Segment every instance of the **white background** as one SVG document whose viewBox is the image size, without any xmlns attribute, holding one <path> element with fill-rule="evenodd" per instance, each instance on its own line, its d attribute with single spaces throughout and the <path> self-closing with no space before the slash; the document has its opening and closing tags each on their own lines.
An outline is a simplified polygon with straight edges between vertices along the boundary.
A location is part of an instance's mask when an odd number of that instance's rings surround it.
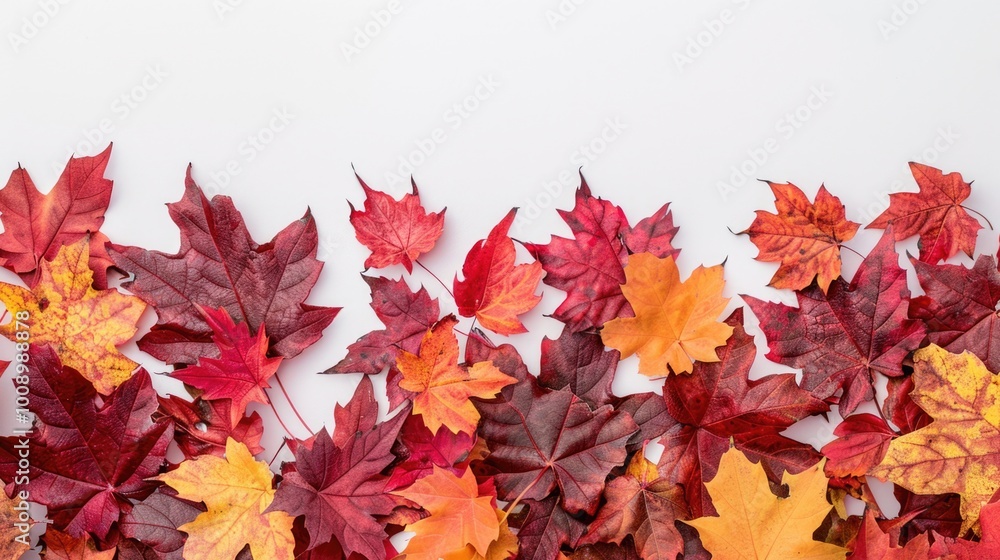
<svg viewBox="0 0 1000 560">
<path fill-rule="evenodd" d="M 207 190 L 232 196 L 259 243 L 311 208 L 318 222 L 326 267 L 309 303 L 345 307 L 321 341 L 280 370 L 293 398 L 311 426 L 332 425 L 333 403 L 348 399 L 359 376 L 315 376 L 344 356 L 347 344 L 380 324 L 368 306 L 369 296 L 360 274 L 367 251 L 352 238 L 346 201 L 363 202 L 351 165 L 374 187 L 400 195 L 412 168 L 427 210 L 448 206 L 445 235 L 424 262 L 449 283 L 472 245 L 514 205 L 534 219 L 520 222 L 511 235 L 537 243 L 567 232 L 555 209 L 572 207 L 576 178 L 564 185 L 552 184 L 582 167 L 595 193 L 620 204 L 634 222 L 670 201 L 674 212 L 682 273 L 726 260 L 727 294 L 738 307 L 740 292 L 792 304 L 794 295 L 765 287 L 776 265 L 755 263 L 752 243 L 729 232 L 747 228 L 756 209 L 773 209 L 772 195 L 757 178 L 796 182 L 811 198 L 822 182 L 847 205 L 849 218 L 866 223 L 886 206 L 885 192 L 916 189 L 905 164 L 916 159 L 977 181 L 968 205 L 1000 221 L 991 191 L 1000 183 L 1000 171 L 994 163 L 1000 139 L 997 116 L 1000 5 L 994 2 L 723 0 L 696 2 L 565 0 L 292 2 L 177 0 L 171 2 L 18 0 L 0 4 L 0 170 L 24 165 L 42 190 L 49 189 L 70 154 L 95 155 L 111 140 L 116 144 L 107 175 L 116 183 L 104 230 L 115 242 L 174 252 L 179 238 L 163 204 L 180 198 L 187 163 Z M 511 338 L 536 372 L 540 337 L 558 334 L 559 323 L 545 317 L 564 296 L 546 287 L 542 304 L 524 318 L 532 332 Z M 832 426 L 818 419 L 792 429 L 793 435 L 818 447 L 830 439 Z M 625 361 L 614 389 L 623 393 L 659 387 L 636 376 L 634 358 Z M 269 435 L 265 461 L 275 452 L 281 430 L 266 407 L 260 407 Z M 865 231 L 848 244 L 864 254 L 875 244 L 877 234 Z M 130 345 L 123 350 L 156 373 L 167 369 Z M 297 436 L 305 436 L 279 393 L 275 404 Z M 752 375 L 789 371 L 760 357 Z M 438 296 L 444 290 L 420 270 L 412 278 Z M 996 251 L 996 233 L 984 230 L 979 250 Z M 176 382 L 158 377 L 161 392 L 183 391 Z M 763 350 L 764 341 L 751 315 L 747 326 Z M 846 253 L 845 274 L 852 274 L 860 258 Z M 12 403 L 10 382 L 4 382 L 0 398 Z M 271 117 L 285 112 L 288 125 Z M 156 321 L 147 311 L 144 329 Z M 381 273 L 399 276 L 401 267 Z"/>
</svg>

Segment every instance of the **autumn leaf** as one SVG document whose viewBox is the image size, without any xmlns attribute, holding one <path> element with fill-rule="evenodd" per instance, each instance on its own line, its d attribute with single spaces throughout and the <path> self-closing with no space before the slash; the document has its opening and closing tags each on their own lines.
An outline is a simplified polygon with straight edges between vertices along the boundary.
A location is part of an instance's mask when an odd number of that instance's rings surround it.
<svg viewBox="0 0 1000 560">
<path fill-rule="evenodd" d="M 671 371 L 678 373 L 691 373 L 694 361 L 711 362 L 719 361 L 715 349 L 724 344 L 732 332 L 732 327 L 717 320 L 729 301 L 722 297 L 723 279 L 723 267 L 719 265 L 708 268 L 699 266 L 686 281 L 681 282 L 678 270 L 672 257 L 660 258 L 647 254 L 635 254 L 630 257 L 625 269 L 626 280 L 621 289 L 635 312 L 635 317 L 615 319 L 606 323 L 601 333 L 604 344 L 620 351 L 623 357 L 639 354 L 639 372 L 651 377 L 664 376 Z"/>
<path fill-rule="evenodd" d="M 850 560 L 919 560 L 939 557 L 930 555 L 930 543 L 926 533 L 910 540 L 903 546 L 899 546 L 897 530 L 895 538 L 881 528 L 870 508 L 865 513 L 863 523 L 857 537 L 848 547 L 851 551 Z"/>
<path fill-rule="evenodd" d="M 350 223 L 354 226 L 356 238 L 372 252 L 365 262 L 365 268 L 383 268 L 396 264 L 402 264 L 408 272 L 412 272 L 413 262 L 422 254 L 430 251 L 442 233 L 445 209 L 438 213 L 427 213 L 421 204 L 416 183 L 411 179 L 412 193 L 407 193 L 398 201 L 388 194 L 371 189 L 356 173 L 355 175 L 366 195 L 363 211 L 357 211 L 351 203 Z"/>
<path fill-rule="evenodd" d="M 398 387 L 415 394 L 413 401 L 413 413 L 421 415 L 426 426 L 434 433 L 443 425 L 453 432 L 475 433 L 480 416 L 469 397 L 492 398 L 504 387 L 518 381 L 500 372 L 491 362 L 478 362 L 467 368 L 458 365 L 458 341 L 453 330 L 458 320 L 453 316 L 448 316 L 437 323 L 423 336 L 418 355 L 403 351 L 397 359 L 397 366 L 402 375 Z"/>
<path fill-rule="evenodd" d="M 275 375 L 282 359 L 267 356 L 268 342 L 265 326 L 261 325 L 255 336 L 251 335 L 246 323 L 236 324 L 224 309 L 202 309 L 205 320 L 213 331 L 213 340 L 218 350 L 219 358 L 201 357 L 197 364 L 175 371 L 171 375 L 184 383 L 202 391 L 202 398 L 208 400 L 226 399 L 231 401 L 230 411 L 230 425 L 235 426 L 241 421 L 250 402 L 270 403 L 264 388 L 270 387 L 268 380 Z"/>
<path fill-rule="evenodd" d="M 92 157 L 71 157 L 53 188 L 46 195 L 39 192 L 25 170 L 19 166 L 11 175 L 5 187 L 0 190 L 0 211 L 4 230 L 0 235 L 0 262 L 6 268 L 19 274 L 27 286 L 34 287 L 41 278 L 41 263 L 55 259 L 61 247 L 74 244 L 85 238 L 89 241 L 89 266 L 93 273 L 93 284 L 96 289 L 107 289 L 107 269 L 113 264 L 105 248 L 108 238 L 99 232 L 111 197 L 112 181 L 103 177 L 112 152 L 110 144 L 102 153 Z"/>
<path fill-rule="evenodd" d="M 372 301 L 371 305 L 376 315 L 387 328 L 368 333 L 349 346 L 347 357 L 323 373 L 352 373 L 379 374 L 385 367 L 394 365 L 400 351 L 416 353 L 422 338 L 426 332 L 440 317 L 438 300 L 431 298 L 422 286 L 417 292 L 412 292 L 404 280 L 392 280 L 382 277 L 361 276 L 371 289 Z"/>
<path fill-rule="evenodd" d="M 447 553 L 463 550 L 470 544 L 478 554 L 486 555 L 491 544 L 500 537 L 499 524 L 493 496 L 481 496 L 474 474 L 467 469 L 460 477 L 447 470 L 435 467 L 432 474 L 417 481 L 405 489 L 392 492 L 396 495 L 418 504 L 429 513 L 428 517 L 406 526 L 406 530 L 414 532 L 415 536 L 411 538 L 404 551 L 407 560 L 436 560 Z"/>
<path fill-rule="evenodd" d="M 173 421 L 175 427 L 174 436 L 179 448 L 187 460 L 206 453 L 223 457 L 227 440 L 231 438 L 247 446 L 251 453 L 255 455 L 263 451 L 260 444 L 263 433 L 263 420 L 257 412 L 239 418 L 237 423 L 233 424 L 232 401 L 228 399 L 210 401 L 198 398 L 190 402 L 174 395 L 158 398 L 160 405 L 159 410 L 154 415 L 154 419 L 167 418 Z"/>
<path fill-rule="evenodd" d="M 200 514 L 192 521 L 177 528 L 189 534 L 183 550 L 185 560 L 215 560 L 223 558 L 234 558 L 248 543 L 253 557 L 274 560 L 289 560 L 293 558 L 294 539 L 291 531 L 293 518 L 286 513 L 279 511 L 265 513 L 274 498 L 275 491 L 272 487 L 272 475 L 266 463 L 256 461 L 244 445 L 231 439 L 227 442 L 225 458 L 204 456 L 182 462 L 176 469 L 155 478 L 177 491 L 179 498 L 205 503 L 207 511 Z"/>
<path fill-rule="evenodd" d="M 514 243 L 507 235 L 517 210 L 513 208 L 491 231 L 487 238 L 476 243 L 467 255 L 462 271 L 464 280 L 454 279 L 454 294 L 461 316 L 476 317 L 483 327 L 502 335 L 506 335 L 527 332 L 518 316 L 534 308 L 542 297 L 534 294 L 543 274 L 542 265 L 538 262 L 514 265 L 516 257 Z"/>
<path fill-rule="evenodd" d="M 689 515 L 682 488 L 669 480 L 660 476 L 656 465 L 645 458 L 642 453 L 637 453 L 632 459 L 624 476 L 612 479 L 607 485 L 605 491 L 606 502 L 601 508 L 580 544 L 593 544 L 601 541 L 620 543 L 629 535 L 634 535 L 636 548 L 644 560 L 674 560 L 684 550 L 684 543 L 674 524 L 675 520 L 689 519 Z"/>
<path fill-rule="evenodd" d="M 955 354 L 967 350 L 979 357 L 990 371 L 1000 371 L 1000 337 L 993 334 L 1000 331 L 1000 318 L 997 314 L 997 305 L 1000 301 L 1000 273 L 994 256 L 981 255 L 970 270 L 962 265 L 943 264 L 933 265 L 910 258 L 925 295 L 913 298 L 910 303 L 909 312 L 911 317 L 922 320 L 927 326 L 930 341 Z"/>
<path fill-rule="evenodd" d="M 966 539 L 944 538 L 937 538 L 931 547 L 928 558 L 943 558 L 949 560 L 982 560 L 1000 557 L 1000 502 L 993 502 L 983 507 L 981 511 L 981 539 L 977 542 Z"/>
<path fill-rule="evenodd" d="M 141 369 L 98 403 L 94 386 L 74 370 L 61 364 L 55 352 L 49 345 L 31 347 L 29 354 L 30 409 L 37 417 L 37 434 L 30 440 L 13 436 L 0 438 L 0 479 L 10 484 L 8 491 L 28 491 L 32 501 L 46 506 L 54 527 L 78 538 L 88 532 L 100 539 L 105 538 L 122 513 L 131 509 L 130 499 L 142 499 L 156 487 L 148 478 L 158 473 L 173 433 L 170 422 L 152 422 L 151 415 L 156 408 L 156 395 L 148 374 Z M 24 476 L 17 476 L 19 452 L 25 441 L 30 441 L 30 464 L 27 484 L 23 483 Z"/>
<path fill-rule="evenodd" d="M 740 233 L 749 235 L 750 239 L 759 250 L 756 260 L 766 262 L 779 262 L 780 266 L 768 284 L 773 287 L 797 290 L 807 287 L 815 278 L 821 290 L 826 293 L 831 282 L 840 275 L 841 266 L 840 247 L 843 242 L 853 238 L 860 224 L 847 220 L 844 206 L 837 197 L 832 196 L 822 185 L 817 193 L 815 203 L 810 202 L 804 193 L 795 185 L 767 182 L 775 196 L 776 213 L 772 214 L 761 210 L 756 211 L 756 218 L 749 228 Z"/>
<path fill-rule="evenodd" d="M 217 351 L 212 342 L 212 330 L 197 308 L 224 308 L 234 320 L 247 323 L 253 334 L 266 322 L 271 351 L 286 358 L 292 358 L 316 341 L 338 313 L 339 308 L 316 307 L 304 303 L 319 275 L 323 264 L 315 258 L 318 244 L 316 225 L 310 212 L 283 229 L 267 244 L 258 244 L 251 238 L 242 217 L 228 196 L 216 196 L 209 202 L 194 181 L 189 166 L 182 200 L 168 205 L 171 217 L 181 230 L 180 251 L 175 255 L 112 244 L 108 249 L 117 267 L 136 276 L 123 285 L 157 310 L 158 322 L 139 341 L 140 349 L 169 364 L 193 364 L 202 356 L 214 357 Z"/>
<path fill-rule="evenodd" d="M 779 498 L 772 493 L 763 469 L 750 461 L 738 450 L 732 449 L 723 455 L 716 477 L 706 484 L 719 517 L 703 517 L 685 522 L 697 529 L 702 542 L 714 560 L 776 560 L 789 558 L 844 559 L 848 550 L 837 546 L 813 540 L 812 534 L 833 507 L 826 499 L 827 479 L 823 473 L 822 464 L 817 464 L 797 474 L 784 474 L 782 484 L 788 487 L 788 498 Z"/>
<path fill-rule="evenodd" d="M 475 435 L 463 432 L 453 433 L 449 430 L 439 430 L 433 433 L 425 426 L 419 416 L 412 416 L 404 421 L 397 442 L 405 452 L 399 451 L 406 458 L 393 466 L 388 486 L 391 490 L 407 486 L 419 479 L 432 473 L 434 466 L 451 470 L 457 474 L 464 470 L 477 439 Z"/>
<path fill-rule="evenodd" d="M 914 389 L 910 397 L 935 419 L 929 425 L 893 440 L 882 462 L 868 473 L 882 480 L 889 480 L 917 494 L 942 494 L 952 492 L 961 495 L 962 533 L 971 528 L 978 531 L 980 510 L 1000 488 L 1000 378 L 989 372 L 980 360 L 970 353 L 952 354 L 938 346 L 932 345 L 914 353 Z"/>
<path fill-rule="evenodd" d="M 835 440 L 822 447 L 821 452 L 827 459 L 825 466 L 827 476 L 846 477 L 862 477 L 873 467 L 881 462 L 895 433 L 884 420 L 874 415 L 865 413 L 853 415 L 846 418 L 834 429 Z"/>
<path fill-rule="evenodd" d="M 842 388 L 839 411 L 843 417 L 852 414 L 861 403 L 873 397 L 873 383 L 877 372 L 890 377 L 901 377 L 903 359 L 923 341 L 925 329 L 921 323 L 907 318 L 909 293 L 905 271 L 899 267 L 890 228 L 862 262 L 850 284 L 839 278 L 832 283 L 827 294 L 813 285 L 797 293 L 798 308 L 762 301 L 749 296 L 742 296 L 760 320 L 760 326 L 767 338 L 769 350 L 767 359 L 803 370 L 802 387 L 825 400 Z"/>
<path fill-rule="evenodd" d="M 33 524 L 28 512 L 27 491 L 23 496 L 16 492 L 13 498 L 8 497 L 5 491 L 0 486 L 0 557 L 12 559 L 20 558 L 22 554 L 28 551 L 30 547 L 30 538 L 27 534 L 27 530 Z"/>
<path fill-rule="evenodd" d="M 958 172 L 943 174 L 939 169 L 910 161 L 910 169 L 919 188 L 917 193 L 906 192 L 889 194 L 889 207 L 866 228 L 887 229 L 891 224 L 896 241 L 919 235 L 920 261 L 934 263 L 951 257 L 961 251 L 972 258 L 978 230 L 983 227 L 976 219 L 969 215 L 961 204 L 971 195 L 971 184 L 965 182 Z"/>
<path fill-rule="evenodd" d="M 376 424 L 377 406 L 370 423 L 361 424 L 361 419 L 352 420 L 342 413 L 340 419 L 349 420 L 343 428 L 339 422 L 332 438 L 324 427 L 313 439 L 310 445 L 298 445 L 295 450 L 295 463 L 286 464 L 283 474 L 284 479 L 268 511 L 284 511 L 293 516 L 304 516 L 306 529 L 310 537 L 310 550 L 329 541 L 332 534 L 348 556 L 357 551 L 363 558 L 376 558 L 384 554 L 383 541 L 388 538 L 384 526 L 374 517 L 388 515 L 399 503 L 387 493 L 387 478 L 379 473 L 397 458 L 390 452 L 409 410 L 405 408 L 384 423 Z M 365 377 L 346 408 L 360 412 L 365 411 L 364 404 L 374 397 L 371 381 Z M 349 425 L 356 427 L 348 438 Z"/>
<path fill-rule="evenodd" d="M 127 342 L 137 332 L 136 324 L 145 308 L 141 299 L 112 290 L 96 290 L 92 288 L 93 275 L 89 266 L 89 249 L 87 240 L 83 239 L 71 245 L 62 247 L 51 262 L 42 261 L 38 282 L 32 290 L 0 282 L 0 298 L 11 315 L 27 311 L 27 321 L 13 320 L 0 327 L 0 334 L 19 343 L 18 332 L 30 329 L 30 341 L 32 345 L 50 344 L 55 348 L 63 364 L 76 370 L 93 384 L 101 394 L 108 394 L 128 378 L 138 365 L 119 351 L 116 347 Z"/>
<path fill-rule="evenodd" d="M 43 537 L 45 545 L 45 560 L 114 560 L 117 551 L 113 548 L 103 551 L 98 551 L 95 544 L 89 536 L 74 537 L 53 529 L 48 529 Z"/>
<path fill-rule="evenodd" d="M 541 369 L 537 380 L 541 385 L 557 390 L 567 387 L 576 395 L 595 408 L 614 402 L 615 398 L 612 391 L 612 384 L 619 361 L 619 352 L 615 350 L 607 351 L 599 336 L 594 333 L 575 333 L 567 325 L 557 339 L 544 338 L 541 347 Z"/>
<path fill-rule="evenodd" d="M 770 479 L 777 482 L 785 471 L 798 473 L 815 464 L 821 457 L 811 446 L 786 437 L 782 432 L 798 420 L 828 410 L 827 405 L 796 385 L 794 374 L 767 375 L 753 381 L 748 377 L 756 355 L 756 344 L 743 328 L 743 308 L 733 312 L 725 323 L 733 328 L 733 334 L 719 353 L 720 362 L 695 364 L 692 376 L 668 376 L 662 389 L 667 411 L 678 423 L 666 431 L 661 440 L 664 450 L 659 460 L 660 469 L 683 487 L 692 516 L 703 516 L 713 511 L 703 483 L 715 478 L 721 457 L 733 446 L 762 466 Z"/>
<path fill-rule="evenodd" d="M 182 550 L 187 536 L 176 528 L 194 520 L 203 510 L 190 503 L 165 493 L 165 487 L 161 489 L 135 505 L 130 512 L 123 517 L 120 525 L 122 536 L 135 541 L 140 551 L 149 550 L 157 558 L 163 560 L 183 560 Z M 120 542 L 120 553 L 123 546 Z"/>
<path fill-rule="evenodd" d="M 609 404 L 592 411 L 588 405 L 567 390 L 551 391 L 526 380 L 503 391 L 498 402 L 476 402 L 483 419 L 479 432 L 488 443 L 490 454 L 484 462 L 497 470 L 495 477 L 499 499 L 510 501 L 518 498 L 542 501 L 558 487 L 561 495 L 560 505 L 570 513 L 582 511 L 591 514 L 596 512 L 605 479 L 613 468 L 623 464 L 626 458 L 625 443 L 638 427 L 627 413 L 615 412 Z"/>
</svg>

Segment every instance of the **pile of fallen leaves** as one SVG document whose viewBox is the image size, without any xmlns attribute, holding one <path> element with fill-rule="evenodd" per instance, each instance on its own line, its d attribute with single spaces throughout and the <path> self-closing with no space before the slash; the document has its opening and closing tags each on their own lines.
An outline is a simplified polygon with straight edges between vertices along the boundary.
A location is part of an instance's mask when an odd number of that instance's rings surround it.
<svg viewBox="0 0 1000 560">
<path fill-rule="evenodd" d="M 372 252 L 364 264 L 374 312 L 386 328 L 363 335 L 327 374 L 387 374 L 388 415 L 380 415 L 372 381 L 364 375 L 353 396 L 337 395 L 332 425 L 305 440 L 285 439 L 294 458 L 272 473 L 261 446 L 262 418 L 247 405 L 264 403 L 282 365 L 318 340 L 339 310 L 305 303 L 323 265 L 316 259 L 317 227 L 309 212 L 262 245 L 254 241 L 229 197 L 207 199 L 188 173 L 184 196 L 167 207 L 181 234 L 176 255 L 111 243 L 100 231 L 113 184 L 104 175 L 111 149 L 98 156 L 72 159 L 52 191 L 43 196 L 20 167 L 0 192 L 0 259 L 25 285 L 0 284 L 9 319 L 0 330 L 17 345 L 9 371 L 35 418 L 30 437 L 0 438 L 0 477 L 6 485 L 0 504 L 0 552 L 13 559 L 26 549 L 15 541 L 21 495 L 48 509 L 43 552 L 50 559 L 381 559 L 573 559 L 1000 558 L 1000 377 L 998 259 L 983 254 L 971 268 L 943 262 L 962 252 L 972 258 L 980 222 L 962 206 L 971 189 L 959 174 L 911 163 L 919 192 L 893 193 L 888 209 L 867 227 L 885 230 L 850 282 L 841 277 L 841 247 L 857 233 L 841 202 L 821 187 L 814 202 L 792 184 L 771 184 L 777 213 L 760 210 L 746 231 L 763 261 L 780 263 L 771 286 L 795 291 L 797 307 L 744 297 L 767 339 L 770 360 L 802 371 L 749 379 L 756 349 L 740 308 L 725 317 L 723 265 L 698 268 L 684 280 L 677 269 L 673 219 L 667 205 L 633 225 L 619 207 L 580 186 L 572 210 L 559 212 L 573 235 L 520 246 L 509 237 L 513 210 L 472 247 L 444 302 L 433 298 L 409 276 L 442 234 L 445 212 L 426 213 L 415 188 L 399 200 L 362 184 L 364 204 L 349 214 L 358 239 Z M 525 364 L 516 348 L 489 339 L 526 331 L 520 317 L 537 306 L 540 281 L 566 294 L 552 317 L 564 325 L 559 337 L 542 341 L 540 364 Z M 146 305 L 156 311 L 157 323 L 137 341 L 140 350 L 173 366 L 192 398 L 157 396 L 148 373 L 117 349 L 134 336 Z M 840 414 L 835 439 L 819 450 L 782 433 L 805 417 Z M 618 396 L 611 387 L 620 360 L 637 355 L 639 373 L 663 380 L 662 391 Z M 912 297 L 894 242 L 919 235 L 919 258 L 910 257 L 924 295 Z M 886 516 L 868 485 L 872 477 L 894 483 L 899 515 Z M 404 278 L 388 278 L 370 271 L 402 264 Z M 129 275 L 120 288 L 108 285 L 109 269 Z M 864 503 L 864 515 L 847 515 L 849 499 Z"/>
</svg>

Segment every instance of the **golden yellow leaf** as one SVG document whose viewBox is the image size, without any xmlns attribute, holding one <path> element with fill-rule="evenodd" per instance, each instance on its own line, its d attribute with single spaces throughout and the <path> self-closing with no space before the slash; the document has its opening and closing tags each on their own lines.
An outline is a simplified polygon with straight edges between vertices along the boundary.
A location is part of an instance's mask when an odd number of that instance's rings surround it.
<svg viewBox="0 0 1000 560">
<path fill-rule="evenodd" d="M 478 362 L 467 369 L 458 365 L 459 346 L 453 329 L 457 322 L 454 316 L 447 316 L 429 329 L 422 339 L 418 356 L 402 350 L 397 359 L 397 366 L 403 376 L 398 387 L 417 394 L 413 399 L 413 413 L 422 415 L 425 426 L 434 434 L 443 425 L 454 433 L 464 432 L 474 435 L 480 416 L 469 397 L 493 398 L 503 387 L 517 382 L 515 378 L 505 375 L 490 362 Z"/>
<path fill-rule="evenodd" d="M 639 372 L 651 377 L 664 376 L 671 370 L 676 373 L 691 373 L 694 361 L 709 362 L 719 361 L 715 349 L 725 344 L 734 328 L 718 320 L 730 299 L 721 296 L 724 284 L 722 264 L 707 268 L 699 266 L 686 281 L 681 282 L 678 270 L 672 256 L 661 259 L 646 253 L 638 253 L 630 256 L 625 268 L 626 282 L 622 286 L 622 291 L 635 313 L 635 317 L 614 319 L 604 325 L 601 336 L 606 346 L 620 350 L 623 357 L 639 354 Z"/>
<path fill-rule="evenodd" d="M 882 462 L 868 473 L 883 480 L 887 479 L 918 494 L 958 493 L 961 498 L 960 511 L 963 518 L 962 533 L 971 528 L 978 532 L 980 510 L 1000 487 L 1000 377 L 989 372 L 981 360 L 971 353 L 953 354 L 935 344 L 917 351 L 914 355 L 914 389 L 910 395 L 914 402 L 935 419 L 929 425 L 893 440 Z"/>
<path fill-rule="evenodd" d="M 491 496 L 480 496 L 476 478 L 468 468 L 460 478 L 449 470 L 435 466 L 431 475 L 419 479 L 407 488 L 393 493 L 419 505 L 428 512 L 429 516 L 406 526 L 406 530 L 416 533 L 404 550 L 407 560 L 434 560 L 455 554 L 454 558 L 475 558 L 475 554 L 489 555 L 491 544 L 500 537 L 500 522 Z"/>
<path fill-rule="evenodd" d="M 294 517 L 279 511 L 265 513 L 275 494 L 272 484 L 273 476 L 266 463 L 255 461 L 245 445 L 230 438 L 227 441 L 225 458 L 207 455 L 182 462 L 176 470 L 156 477 L 176 490 L 180 498 L 206 503 L 207 511 L 198 515 L 194 520 L 177 528 L 189 534 L 183 550 L 184 560 L 214 560 L 233 558 L 248 544 L 254 558 L 273 560 L 293 560 L 294 538 L 291 531 Z"/>
<path fill-rule="evenodd" d="M 732 448 L 722 456 L 717 476 L 705 484 L 719 517 L 704 517 L 685 522 L 697 529 L 704 546 L 712 555 L 713 560 L 778 560 L 793 559 L 828 560 L 845 559 L 847 550 L 838 546 L 813 540 L 813 533 L 820 525 L 833 506 L 826 500 L 827 480 L 821 462 L 796 475 L 785 473 L 781 482 L 788 487 L 788 498 L 779 498 L 771 492 L 765 472 L 761 466 L 750 461 L 738 449 Z"/>
<path fill-rule="evenodd" d="M 95 291 L 92 287 L 93 274 L 89 266 L 89 241 L 85 238 L 72 245 L 63 246 L 51 262 L 43 261 L 40 267 L 40 278 L 33 290 L 0 282 L 0 299 L 14 319 L 0 327 L 0 334 L 16 342 L 25 342 L 17 338 L 19 332 L 30 332 L 30 344 L 50 344 L 56 350 L 64 365 L 73 368 L 90 381 L 101 394 L 109 394 L 132 374 L 138 364 L 119 352 L 117 346 L 128 341 L 137 332 L 136 323 L 146 307 L 139 298 L 123 294 L 113 289 Z M 19 312 L 26 312 L 28 316 L 25 320 L 16 319 Z"/>
</svg>

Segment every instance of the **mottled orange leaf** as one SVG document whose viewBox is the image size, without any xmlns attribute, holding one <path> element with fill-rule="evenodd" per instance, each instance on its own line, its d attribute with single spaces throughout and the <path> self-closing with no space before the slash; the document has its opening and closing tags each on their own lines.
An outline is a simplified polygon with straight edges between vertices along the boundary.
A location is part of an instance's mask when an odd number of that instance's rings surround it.
<svg viewBox="0 0 1000 560">
<path fill-rule="evenodd" d="M 17 539 L 29 539 L 26 529 L 30 527 L 31 522 L 26 509 L 27 502 L 20 499 L 16 492 L 14 499 L 8 498 L 6 492 L 0 488 L 0 558 L 19 558 L 21 554 L 29 550 L 29 541 Z M 24 503 L 24 511 L 14 510 L 15 506 L 21 507 Z M 15 526 L 15 524 L 24 524 L 21 526 Z"/>
<path fill-rule="evenodd" d="M 626 283 L 622 285 L 622 291 L 635 312 L 635 317 L 615 319 L 606 323 L 602 331 L 602 339 L 606 345 L 619 350 L 623 357 L 639 354 L 639 372 L 651 377 L 667 375 L 670 370 L 676 373 L 691 373 L 694 361 L 715 362 L 719 360 L 715 349 L 725 344 L 734 329 L 718 319 L 730 299 L 721 297 L 724 283 L 722 264 L 707 268 L 699 266 L 686 281 L 681 281 L 677 267 L 672 257 L 658 258 L 650 254 L 642 253 L 630 256 L 625 269 Z"/>
<path fill-rule="evenodd" d="M 773 287 L 796 290 L 806 287 L 816 278 L 819 287 L 826 292 L 832 280 L 840 276 L 841 267 L 840 244 L 853 238 L 860 224 L 847 220 L 844 206 L 838 198 L 832 195 L 822 185 L 817 193 L 815 203 L 810 202 L 804 193 L 794 184 L 783 184 L 767 182 L 775 196 L 776 215 L 758 209 L 754 222 L 741 233 L 750 235 L 750 239 L 759 250 L 756 260 L 781 263 L 768 285 Z"/>
<path fill-rule="evenodd" d="M 491 543 L 485 555 L 481 554 L 471 545 L 466 545 L 465 549 L 442 555 L 440 560 L 509 560 L 519 551 L 519 540 L 511 531 L 505 518 L 507 514 L 502 510 L 496 509 L 496 516 L 500 520 L 499 537 Z"/>
<path fill-rule="evenodd" d="M 785 473 L 781 481 L 788 490 L 788 498 L 779 498 L 772 493 L 763 467 L 750 461 L 738 450 L 732 449 L 722 456 L 717 476 L 706 484 L 719 517 L 704 517 L 684 522 L 697 529 L 704 547 L 712 554 L 713 560 L 782 560 L 792 558 L 808 558 L 812 560 L 845 559 L 847 550 L 838 546 L 813 540 L 813 533 L 833 507 L 826 499 L 828 480 L 824 474 L 821 462 L 796 475 Z"/>
<path fill-rule="evenodd" d="M 429 516 L 406 526 L 406 530 L 416 533 L 404 550 L 407 560 L 436 560 L 448 554 L 463 554 L 469 544 L 477 554 L 487 555 L 491 544 L 500 537 L 500 527 L 493 496 L 480 494 L 476 479 L 471 470 L 466 470 L 460 477 L 448 470 L 435 466 L 432 474 L 420 479 L 405 489 L 393 493 L 419 505 L 428 512 Z"/>
<path fill-rule="evenodd" d="M 948 258 L 961 251 L 971 257 L 974 251 L 977 233 L 982 227 L 978 221 L 967 213 L 966 209 L 960 204 L 971 195 L 971 184 L 966 182 L 958 172 L 943 174 L 939 169 L 910 161 L 909 167 L 920 189 L 918 193 L 906 192 L 889 194 L 890 206 L 866 228 L 885 229 L 891 224 L 897 241 L 919 234 L 919 260 L 934 263 Z"/>
<path fill-rule="evenodd" d="M 273 476 L 266 463 L 255 461 L 245 445 L 230 438 L 227 442 L 225 458 L 208 455 L 182 462 L 176 469 L 156 478 L 177 491 L 179 498 L 205 503 L 207 510 L 192 521 L 177 528 L 189 534 L 183 552 L 185 560 L 218 560 L 224 558 L 235 558 L 247 543 L 254 558 L 273 560 L 292 560 L 294 547 L 292 531 L 293 517 L 281 511 L 263 513 L 274 499 L 275 491 L 272 487 Z"/>
<path fill-rule="evenodd" d="M 11 317 L 25 310 L 30 317 L 19 326 L 15 319 L 0 327 L 0 334 L 14 341 L 19 331 L 30 330 L 30 344 L 51 344 L 65 366 L 73 368 L 90 381 L 101 394 L 109 394 L 130 376 L 138 364 L 118 351 L 117 346 L 125 343 L 135 334 L 137 322 L 146 306 L 139 298 L 120 293 L 114 289 L 96 290 L 91 287 L 93 275 L 89 265 L 89 240 L 85 238 L 71 245 L 62 247 L 51 262 L 42 261 L 40 279 L 32 290 L 0 282 L 0 297 Z"/>
<path fill-rule="evenodd" d="M 454 433 L 474 434 L 481 415 L 469 399 L 470 397 L 493 398 L 503 387 L 517 382 L 515 378 L 505 375 L 490 362 L 478 362 L 467 368 L 458 365 L 459 345 L 453 329 L 458 321 L 454 316 L 448 316 L 437 323 L 424 335 L 417 355 L 402 351 L 397 359 L 397 366 L 402 375 L 398 387 L 416 394 L 413 398 L 413 413 L 422 415 L 425 426 L 434 434 L 443 425 Z"/>
<path fill-rule="evenodd" d="M 1000 378 L 987 370 L 980 359 L 970 353 L 952 354 L 935 344 L 917 351 L 914 355 L 914 388 L 910 395 L 913 401 L 934 418 L 931 423 L 892 441 L 882 462 L 868 473 L 883 480 L 887 479 L 917 494 L 935 494 L 956 493 L 961 496 L 962 534 L 971 528 L 978 532 L 980 510 L 1000 488 Z"/>
<path fill-rule="evenodd" d="M 111 560 L 115 558 L 116 550 L 112 548 L 104 551 L 98 551 L 92 539 L 87 535 L 81 538 L 75 538 L 56 530 L 49 528 L 43 537 L 45 544 L 45 560 Z"/>
</svg>

